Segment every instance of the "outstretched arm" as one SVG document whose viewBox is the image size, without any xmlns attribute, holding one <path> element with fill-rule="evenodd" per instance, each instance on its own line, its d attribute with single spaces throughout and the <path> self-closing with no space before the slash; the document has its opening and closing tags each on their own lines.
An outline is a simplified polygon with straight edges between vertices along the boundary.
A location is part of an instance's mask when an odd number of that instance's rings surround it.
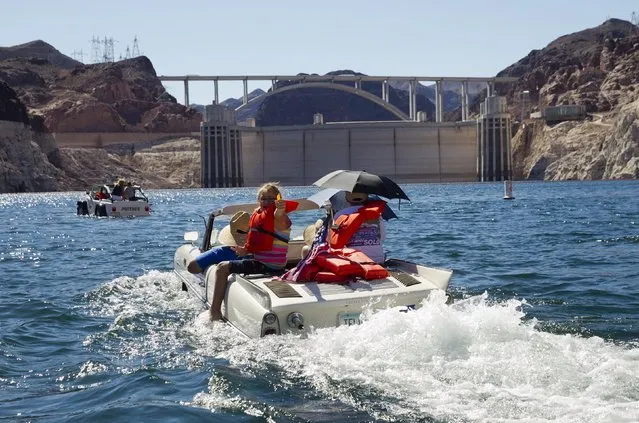
<svg viewBox="0 0 639 423">
<path fill-rule="evenodd" d="M 275 202 L 276 208 L 274 215 L 275 220 L 274 229 L 279 230 L 283 230 L 287 229 L 291 227 L 292 223 L 285 211 L 286 204 L 284 200 L 279 200 Z"/>
</svg>

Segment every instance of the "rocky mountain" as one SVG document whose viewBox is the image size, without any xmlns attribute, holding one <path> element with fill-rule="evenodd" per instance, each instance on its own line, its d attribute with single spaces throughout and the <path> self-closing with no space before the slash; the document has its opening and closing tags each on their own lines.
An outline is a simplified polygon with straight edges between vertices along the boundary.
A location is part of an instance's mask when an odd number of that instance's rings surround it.
<svg viewBox="0 0 639 423">
<path fill-rule="evenodd" d="M 22 58 L 27 57 L 44 59 L 46 60 L 55 66 L 64 69 L 73 69 L 77 66 L 81 66 L 83 64 L 63 54 L 49 44 L 41 40 L 37 40 L 30 42 L 10 47 L 0 47 L 0 61 L 15 58 Z"/>
<path fill-rule="evenodd" d="M 325 122 L 398 120 L 397 117 L 382 107 L 354 94 L 327 88 L 302 88 L 279 93 L 264 99 L 255 116 L 257 126 L 301 125 L 312 123 L 314 113 L 323 113 Z M 409 110 L 408 92 L 389 86 L 389 102 L 407 114 Z M 417 94 L 417 110 L 426 112 L 430 121 L 434 119 L 434 104 L 423 95 Z M 382 83 L 363 81 L 360 88 L 381 98 Z M 326 76 L 347 75 L 365 75 L 351 70 L 338 70 L 326 74 Z M 291 81 L 278 81 L 277 88 L 296 83 Z M 344 82 L 343 85 L 352 85 L 352 83 Z"/>
<path fill-rule="evenodd" d="M 525 107 L 526 112 L 538 111 L 548 106 L 567 105 L 583 105 L 593 120 L 568 121 L 558 124 L 548 123 L 538 120 L 525 120 L 513 138 L 513 160 L 516 179 L 543 179 L 550 180 L 639 178 L 639 122 L 637 118 L 639 103 L 639 28 L 629 22 L 617 19 L 609 19 L 600 26 L 560 37 L 540 50 L 533 50 L 527 56 L 500 72 L 497 76 L 512 76 L 520 79 L 517 83 L 498 89 L 507 96 L 511 114 L 519 116 Z"/>
<path fill-rule="evenodd" d="M 149 59 L 143 56 L 118 62 L 84 65 L 63 55 L 42 40 L 0 50 L 0 80 L 2 87 L 0 94 L 0 168 L 5 169 L 4 178 L 0 177 L 0 192 L 44 191 L 85 189 L 88 184 L 113 179 L 127 175 L 141 182 L 147 180 L 150 187 L 179 187 L 194 184 L 190 168 L 182 178 L 175 170 L 169 172 L 136 168 L 128 158 L 116 151 L 96 150 L 85 152 L 58 148 L 51 132 L 146 132 L 181 133 L 199 131 L 201 114 L 180 104 L 164 90 Z M 162 152 L 166 156 L 183 156 L 180 145 L 174 153 Z M 163 168 L 164 159 L 159 159 L 155 166 Z M 194 153 L 187 147 L 186 155 Z M 153 158 L 145 162 L 156 162 Z"/>
<path fill-rule="evenodd" d="M 199 130 L 200 114 L 180 104 L 164 90 L 149 59 L 143 56 L 112 63 L 103 63 L 88 65 L 78 65 L 72 69 L 61 68 L 45 58 L 28 56 L 11 58 L 0 61 L 0 79 L 13 88 L 32 114 L 43 116 L 46 128 L 51 132 L 186 132 Z M 61 62 L 61 58 L 53 58 L 54 62 Z"/>
</svg>

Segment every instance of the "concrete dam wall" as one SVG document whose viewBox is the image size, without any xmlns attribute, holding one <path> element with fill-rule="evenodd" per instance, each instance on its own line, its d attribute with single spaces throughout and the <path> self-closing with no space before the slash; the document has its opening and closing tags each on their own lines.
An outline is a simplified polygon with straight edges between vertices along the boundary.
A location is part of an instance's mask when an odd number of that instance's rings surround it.
<svg viewBox="0 0 639 423">
<path fill-rule="evenodd" d="M 286 127 L 271 127 L 241 128 L 241 149 L 243 186 L 256 186 L 266 181 L 278 181 L 284 185 L 309 185 L 328 172 L 339 169 L 365 170 L 373 173 L 386 175 L 401 183 L 436 182 L 460 182 L 477 181 L 477 128 L 476 121 L 443 123 L 432 123 L 397 121 L 329 124 Z"/>
</svg>

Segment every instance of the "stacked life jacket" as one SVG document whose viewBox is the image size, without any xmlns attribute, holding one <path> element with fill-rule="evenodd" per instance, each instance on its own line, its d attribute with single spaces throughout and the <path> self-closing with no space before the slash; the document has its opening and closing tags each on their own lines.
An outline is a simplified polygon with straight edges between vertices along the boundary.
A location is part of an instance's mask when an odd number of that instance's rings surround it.
<svg viewBox="0 0 639 423">
<path fill-rule="evenodd" d="M 283 275 L 283 279 L 301 282 L 306 281 L 314 281 L 326 283 L 343 283 L 358 277 L 368 280 L 382 279 L 389 275 L 387 270 L 382 266 L 376 263 L 364 253 L 356 249 L 344 247 L 364 221 L 378 219 L 386 206 L 385 201 L 370 201 L 353 213 L 339 216 L 329 230 L 327 238 L 328 244 L 321 244 L 314 247 L 309 254 L 297 267 Z"/>
<path fill-rule="evenodd" d="M 356 277 L 362 278 L 366 280 L 372 280 L 385 278 L 389 275 L 388 271 L 382 266 L 374 262 L 366 255 L 362 252 L 351 248 L 344 248 L 331 250 L 323 254 L 319 254 L 315 259 L 315 264 L 319 268 L 313 279 L 319 282 L 345 282 Z"/>
</svg>

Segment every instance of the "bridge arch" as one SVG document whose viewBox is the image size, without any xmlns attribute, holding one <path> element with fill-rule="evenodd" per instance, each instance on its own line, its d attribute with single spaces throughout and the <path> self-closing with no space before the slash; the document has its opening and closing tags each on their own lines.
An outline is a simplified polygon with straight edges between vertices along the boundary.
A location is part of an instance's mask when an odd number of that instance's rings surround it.
<svg viewBox="0 0 639 423">
<path fill-rule="evenodd" d="M 402 120 L 407 121 L 412 120 L 401 109 L 391 104 L 386 102 L 379 97 L 364 90 L 337 83 L 327 82 L 305 82 L 303 83 L 296 83 L 284 86 L 268 92 L 252 99 L 236 108 L 235 110 L 238 111 L 255 101 L 280 93 L 293 90 L 307 88 L 321 88 L 334 89 L 357 95 L 370 101 L 382 107 Z"/>
</svg>

